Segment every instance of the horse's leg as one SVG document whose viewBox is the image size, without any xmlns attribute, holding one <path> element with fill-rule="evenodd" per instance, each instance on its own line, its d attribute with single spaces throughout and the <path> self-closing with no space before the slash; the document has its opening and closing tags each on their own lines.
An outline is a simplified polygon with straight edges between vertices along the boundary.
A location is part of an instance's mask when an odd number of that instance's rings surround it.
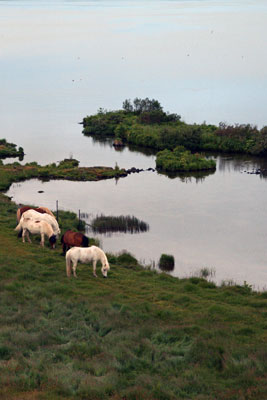
<svg viewBox="0 0 267 400">
<path fill-rule="evenodd" d="M 26 232 L 26 236 L 28 240 L 29 243 L 33 243 L 32 242 L 29 235 L 29 231 L 28 230 L 24 231 Z"/>
<path fill-rule="evenodd" d="M 73 264 L 72 268 L 74 277 L 77 278 L 76 272 L 77 262 L 78 261 L 74 261 Z"/>
<path fill-rule="evenodd" d="M 66 251 L 67 247 L 65 243 L 63 242 L 62 246 L 63 254 L 64 256 L 66 253 Z"/>
<path fill-rule="evenodd" d="M 41 235 L 41 239 L 40 244 L 43 248 L 44 246 L 44 234 L 42 231 Z"/>
<path fill-rule="evenodd" d="M 25 243 L 25 237 L 26 231 L 23 227 L 22 236 L 22 242 Z"/>
<path fill-rule="evenodd" d="M 97 276 L 96 271 L 96 267 L 97 261 L 95 260 L 93 260 L 93 274 L 96 278 Z"/>
</svg>

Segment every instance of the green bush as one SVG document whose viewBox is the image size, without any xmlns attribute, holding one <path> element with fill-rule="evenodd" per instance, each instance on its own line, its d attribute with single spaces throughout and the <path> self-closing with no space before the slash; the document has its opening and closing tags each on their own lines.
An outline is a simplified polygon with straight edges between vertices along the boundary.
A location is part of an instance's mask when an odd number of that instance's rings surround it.
<svg viewBox="0 0 267 400">
<path fill-rule="evenodd" d="M 117 262 L 120 264 L 127 264 L 127 266 L 132 265 L 138 265 L 138 262 L 136 258 L 130 253 L 126 251 L 123 251 L 117 258 Z"/>
<path fill-rule="evenodd" d="M 216 169 L 216 162 L 213 160 L 209 160 L 197 153 L 193 154 L 189 151 L 184 149 L 183 146 L 178 146 L 172 151 L 166 149 L 157 153 L 156 158 L 156 166 L 159 170 L 175 172 L 176 171 L 196 171 L 201 170 Z"/>
<path fill-rule="evenodd" d="M 17 151 L 17 146 L 16 144 L 7 142 L 6 139 L 0 139 L 0 158 L 15 157 L 22 157 L 22 159 L 24 155 L 24 151 L 22 147 L 19 147 Z"/>
<path fill-rule="evenodd" d="M 172 271 L 174 269 L 175 263 L 174 256 L 165 254 L 162 254 L 159 261 L 159 267 L 161 270 L 168 271 Z"/>
</svg>

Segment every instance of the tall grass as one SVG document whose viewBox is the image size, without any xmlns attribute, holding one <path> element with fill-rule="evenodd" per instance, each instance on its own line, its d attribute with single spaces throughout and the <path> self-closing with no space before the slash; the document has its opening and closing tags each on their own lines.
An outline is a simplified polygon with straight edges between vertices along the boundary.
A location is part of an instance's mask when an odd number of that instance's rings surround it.
<svg viewBox="0 0 267 400">
<path fill-rule="evenodd" d="M 146 223 L 133 216 L 112 216 L 98 215 L 91 223 L 91 227 L 94 233 L 99 233 L 104 234 L 112 232 L 121 232 L 134 234 L 133 233 L 145 232 L 149 229 L 149 225 Z"/>
</svg>

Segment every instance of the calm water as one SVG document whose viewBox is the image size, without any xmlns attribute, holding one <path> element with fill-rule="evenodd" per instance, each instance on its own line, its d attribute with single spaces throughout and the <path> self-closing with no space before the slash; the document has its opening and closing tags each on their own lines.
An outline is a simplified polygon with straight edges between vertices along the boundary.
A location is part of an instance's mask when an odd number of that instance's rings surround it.
<svg viewBox="0 0 267 400">
<path fill-rule="evenodd" d="M 72 155 L 86 165 L 103 162 L 101 154 L 89 153 L 88 141 L 81 136 L 79 123 L 85 115 L 94 113 L 101 107 L 108 109 L 119 109 L 126 98 L 145 97 L 158 99 L 166 111 L 179 113 L 186 122 L 202 122 L 217 123 L 221 121 L 256 124 L 260 127 L 266 124 L 267 80 L 267 24 L 267 0 L 228 0 L 168 1 L 162 0 L 148 1 L 106 0 L 102 1 L 2 0 L 0 4 L 0 116 L 2 136 L 22 146 L 27 154 L 25 161 L 37 160 L 41 163 L 53 162 Z"/>
<path fill-rule="evenodd" d="M 267 76 L 266 25 L 267 5 L 265 0 L 243 1 L 175 1 L 112 1 L 33 1 L 0 1 L 0 116 L 1 136 L 23 147 L 26 153 L 24 162 L 37 161 L 42 164 L 54 162 L 70 156 L 79 159 L 82 166 L 100 165 L 147 168 L 155 165 L 154 155 L 147 156 L 135 151 L 116 152 L 109 144 L 95 143 L 81 134 L 81 125 L 77 125 L 85 115 L 95 113 L 100 106 L 109 109 L 120 108 L 125 98 L 146 97 L 158 99 L 167 111 L 179 113 L 186 122 L 206 122 L 218 124 L 220 121 L 257 124 L 259 128 L 266 125 Z M 9 192 L 17 202 L 41 204 L 54 208 L 57 199 L 61 208 L 92 214 L 134 215 L 150 224 L 150 232 L 138 235 L 119 235 L 101 239 L 105 250 L 119 251 L 125 248 L 146 262 L 157 261 L 161 252 L 175 254 L 177 276 L 185 276 L 204 266 L 216 269 L 216 280 L 233 279 L 241 283 L 246 280 L 260 288 L 267 284 L 266 215 L 264 204 L 266 197 L 266 180 L 240 172 L 260 162 L 218 157 L 218 171 L 202 180 L 188 179 L 172 179 L 150 172 L 130 176 L 124 179 L 93 183 L 50 182 L 44 184 L 34 181 L 12 186 Z"/>
</svg>

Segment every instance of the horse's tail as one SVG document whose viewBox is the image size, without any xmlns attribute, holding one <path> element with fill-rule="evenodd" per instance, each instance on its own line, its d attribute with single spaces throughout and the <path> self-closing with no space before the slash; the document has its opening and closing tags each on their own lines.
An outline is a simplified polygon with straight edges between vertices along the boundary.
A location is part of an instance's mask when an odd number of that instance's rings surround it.
<svg viewBox="0 0 267 400">
<path fill-rule="evenodd" d="M 70 277 L 71 275 L 71 253 L 69 249 L 66 254 L 66 271 L 67 277 Z"/>
<path fill-rule="evenodd" d="M 14 230 L 17 231 L 21 231 L 22 229 L 22 225 L 21 227 L 22 223 L 22 218 Z"/>
<path fill-rule="evenodd" d="M 88 247 L 89 245 L 89 241 L 88 236 L 87 238 L 84 234 L 82 240 L 82 247 Z"/>
<path fill-rule="evenodd" d="M 18 208 L 17 211 L 16 215 L 17 217 L 17 223 L 19 223 L 21 215 L 20 208 Z"/>
</svg>

